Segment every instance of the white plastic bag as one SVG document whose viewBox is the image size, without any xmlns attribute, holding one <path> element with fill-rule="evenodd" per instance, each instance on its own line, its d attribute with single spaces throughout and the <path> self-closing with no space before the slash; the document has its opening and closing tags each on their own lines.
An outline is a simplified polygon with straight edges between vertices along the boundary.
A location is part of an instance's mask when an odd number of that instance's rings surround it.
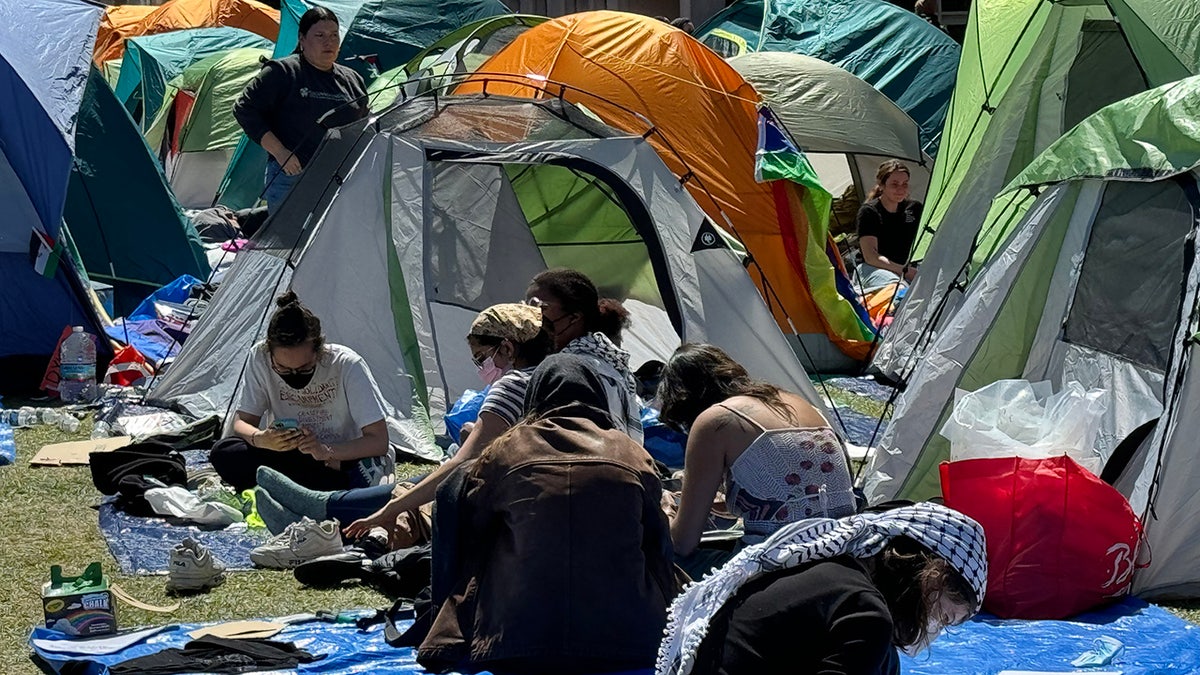
<svg viewBox="0 0 1200 675">
<path fill-rule="evenodd" d="M 1015 456 L 1030 459 L 1043 459 L 1065 454 L 1096 475 L 1102 471 L 1101 459 L 1094 446 L 1108 402 L 1108 392 L 1103 389 L 1084 390 L 1078 383 L 1072 382 L 1055 395 L 1049 382 L 1031 383 L 1025 380 L 1001 380 L 973 392 L 956 390 L 954 409 L 940 432 L 951 444 L 951 461 Z"/>
</svg>

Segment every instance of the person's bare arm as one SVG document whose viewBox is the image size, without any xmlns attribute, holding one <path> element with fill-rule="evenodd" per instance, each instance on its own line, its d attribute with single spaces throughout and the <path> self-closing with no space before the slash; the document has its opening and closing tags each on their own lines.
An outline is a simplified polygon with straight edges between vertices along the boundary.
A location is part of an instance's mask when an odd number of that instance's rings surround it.
<svg viewBox="0 0 1200 675">
<path fill-rule="evenodd" d="M 728 422 L 724 417 L 733 414 L 714 405 L 697 418 L 689 435 L 685 455 L 685 469 L 679 506 L 671 522 L 671 535 L 675 552 L 680 555 L 688 555 L 696 549 L 704 532 L 715 497 L 726 472 L 725 460 L 728 442 L 727 437 L 723 430 Z"/>
<path fill-rule="evenodd" d="M 864 236 L 859 239 L 859 246 L 863 256 L 863 261 L 874 267 L 890 271 L 910 281 L 915 275 L 915 268 L 904 264 L 895 262 L 879 253 L 878 238 L 874 236 Z"/>
</svg>

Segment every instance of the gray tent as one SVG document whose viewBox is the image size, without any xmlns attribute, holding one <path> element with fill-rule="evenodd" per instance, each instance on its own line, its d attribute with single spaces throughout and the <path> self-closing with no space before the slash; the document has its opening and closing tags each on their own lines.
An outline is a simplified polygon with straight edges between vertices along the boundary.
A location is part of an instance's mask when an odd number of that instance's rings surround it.
<svg viewBox="0 0 1200 675">
<path fill-rule="evenodd" d="M 366 359 L 393 410 L 393 440 L 411 448 L 427 443 L 448 402 L 479 384 L 464 337 L 476 312 L 492 304 L 520 299 L 532 275 L 554 265 L 576 268 L 594 279 L 604 294 L 624 300 L 634 317 L 624 345 L 634 356 L 635 366 L 651 358 L 665 359 L 681 340 L 711 342 L 721 346 L 757 376 L 802 393 L 816 405 L 823 406 L 737 256 L 643 137 L 620 134 L 560 100 L 430 96 L 414 99 L 375 117 L 330 132 L 289 198 L 237 261 L 176 362 L 151 394 L 154 400 L 179 404 L 196 414 L 227 413 L 250 345 L 263 335 L 274 295 L 290 287 L 321 317 L 330 341 L 352 347 Z"/>
<path fill-rule="evenodd" d="M 952 409 L 956 389 L 972 391 L 1002 379 L 1050 380 L 1057 391 L 1072 382 L 1109 391 L 1109 404 L 1094 448 L 1104 463 L 1104 472 L 1144 519 L 1154 564 L 1135 575 L 1134 591 L 1146 596 L 1200 596 L 1200 469 L 1196 441 L 1200 434 L 1200 369 L 1195 368 L 1200 311 L 1200 230 L 1200 78 L 1195 77 L 1130 97 L 1087 118 L 1033 161 L 995 201 L 975 248 L 994 252 L 985 266 L 974 271 L 960 309 L 948 319 L 915 370 L 866 474 L 865 490 L 872 503 L 894 498 L 925 499 L 939 493 L 938 465 L 948 457 L 948 442 L 939 433 Z"/>
</svg>

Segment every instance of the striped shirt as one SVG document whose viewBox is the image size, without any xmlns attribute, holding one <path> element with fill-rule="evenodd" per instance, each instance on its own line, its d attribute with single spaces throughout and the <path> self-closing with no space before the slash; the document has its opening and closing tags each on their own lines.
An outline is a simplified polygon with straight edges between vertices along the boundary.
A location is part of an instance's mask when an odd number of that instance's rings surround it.
<svg viewBox="0 0 1200 675">
<path fill-rule="evenodd" d="M 480 413 L 487 412 L 494 414 L 511 426 L 524 416 L 524 399 L 534 367 L 529 369 L 512 370 L 505 374 L 497 381 L 489 389 L 480 408 Z"/>
</svg>

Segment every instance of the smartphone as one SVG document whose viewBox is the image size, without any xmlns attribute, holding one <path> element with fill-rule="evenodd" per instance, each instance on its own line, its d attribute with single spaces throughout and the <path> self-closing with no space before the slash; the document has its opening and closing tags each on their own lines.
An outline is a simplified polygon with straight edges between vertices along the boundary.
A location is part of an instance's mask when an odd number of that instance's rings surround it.
<svg viewBox="0 0 1200 675">
<path fill-rule="evenodd" d="M 300 427 L 299 422 L 293 418 L 275 420 L 271 427 L 277 430 L 298 430 Z"/>
</svg>

